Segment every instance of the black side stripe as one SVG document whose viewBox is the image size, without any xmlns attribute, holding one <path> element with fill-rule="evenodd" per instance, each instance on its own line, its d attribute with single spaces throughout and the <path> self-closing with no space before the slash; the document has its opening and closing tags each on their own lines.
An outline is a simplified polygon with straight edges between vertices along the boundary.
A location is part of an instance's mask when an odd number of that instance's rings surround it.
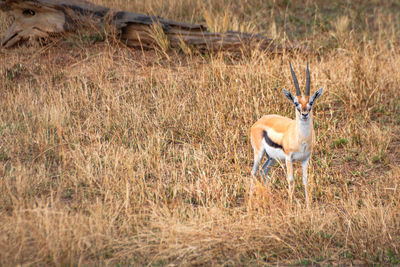
<svg viewBox="0 0 400 267">
<path fill-rule="evenodd" d="M 272 147 L 282 149 L 284 148 L 280 145 L 272 141 L 268 136 L 267 132 L 265 131 L 263 131 L 263 136 L 267 144 Z"/>
</svg>

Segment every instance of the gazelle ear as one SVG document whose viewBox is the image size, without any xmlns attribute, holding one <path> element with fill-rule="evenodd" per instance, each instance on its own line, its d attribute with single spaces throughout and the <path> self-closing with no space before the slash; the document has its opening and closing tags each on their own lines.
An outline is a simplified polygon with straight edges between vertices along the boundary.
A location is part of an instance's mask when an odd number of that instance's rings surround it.
<svg viewBox="0 0 400 267">
<path fill-rule="evenodd" d="M 294 96 L 288 91 L 284 89 L 283 88 L 283 93 L 293 104 L 294 102 Z"/>
<path fill-rule="evenodd" d="M 314 101 L 319 98 L 322 94 L 323 92 L 323 88 L 320 88 L 320 89 L 316 91 L 312 97 L 310 99 L 309 104 L 312 105 L 313 105 Z"/>
</svg>

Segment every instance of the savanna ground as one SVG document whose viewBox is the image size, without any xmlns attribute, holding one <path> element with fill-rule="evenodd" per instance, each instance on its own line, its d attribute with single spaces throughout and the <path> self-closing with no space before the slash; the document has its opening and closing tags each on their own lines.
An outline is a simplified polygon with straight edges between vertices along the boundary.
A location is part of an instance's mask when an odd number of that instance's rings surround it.
<svg viewBox="0 0 400 267">
<path fill-rule="evenodd" d="M 161 49 L 144 51 L 127 48 L 107 37 L 103 38 L 83 32 L 58 39 L 46 46 L 0 50 L 0 265 L 13 265 L 184 265 L 363 264 L 400 264 L 400 52 L 400 3 L 396 1 L 270 1 L 169 0 L 131 1 L 104 1 L 95 2 L 119 9 L 158 15 L 175 20 L 207 24 L 212 31 L 238 30 L 265 34 L 282 42 L 289 41 L 313 47 L 313 52 L 274 55 L 258 51 L 239 56 L 226 53 L 202 54 Z M 306 62 L 310 60 L 312 92 L 322 86 L 326 90 L 314 107 L 314 121 L 317 137 L 309 172 L 312 208 L 306 211 L 300 167 L 297 166 L 294 204 L 288 202 L 284 165 L 278 166 L 271 171 L 274 186 L 257 184 L 253 196 L 249 197 L 249 170 L 252 164 L 248 135 L 249 128 L 263 114 L 274 113 L 294 117 L 294 108 L 282 94 L 283 87 L 294 91 L 288 65 L 291 60 L 303 89 Z M 0 37 L 4 36 L 10 20 L 3 12 L 0 16 Z"/>
</svg>

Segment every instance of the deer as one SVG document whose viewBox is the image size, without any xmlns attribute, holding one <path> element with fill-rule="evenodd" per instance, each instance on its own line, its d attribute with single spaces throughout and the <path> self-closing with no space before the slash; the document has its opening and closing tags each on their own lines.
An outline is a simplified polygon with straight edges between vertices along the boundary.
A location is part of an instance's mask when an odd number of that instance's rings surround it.
<svg viewBox="0 0 400 267">
<path fill-rule="evenodd" d="M 307 187 L 308 175 L 307 171 L 309 162 L 315 142 L 315 134 L 313 124 L 312 108 L 315 102 L 323 94 L 323 88 L 318 89 L 310 98 L 310 78 L 309 65 L 307 62 L 305 94 L 301 94 L 299 84 L 295 73 L 290 62 L 289 62 L 291 74 L 293 79 L 296 91 L 296 97 L 290 92 L 283 88 L 283 95 L 295 106 L 296 120 L 278 115 L 265 115 L 258 120 L 250 129 L 250 141 L 254 154 L 254 162 L 252 170 L 251 185 L 252 189 L 254 184 L 254 179 L 259 171 L 264 181 L 264 187 L 267 182 L 266 176 L 270 180 L 268 173 L 277 161 L 285 161 L 286 165 L 289 199 L 291 203 L 293 200 L 293 188 L 294 184 L 293 173 L 293 162 L 300 162 L 302 166 L 302 177 L 305 193 L 306 208 L 309 209 L 309 201 Z M 263 169 L 259 170 L 259 165 L 265 153 L 267 157 L 266 161 L 262 166 Z"/>
</svg>

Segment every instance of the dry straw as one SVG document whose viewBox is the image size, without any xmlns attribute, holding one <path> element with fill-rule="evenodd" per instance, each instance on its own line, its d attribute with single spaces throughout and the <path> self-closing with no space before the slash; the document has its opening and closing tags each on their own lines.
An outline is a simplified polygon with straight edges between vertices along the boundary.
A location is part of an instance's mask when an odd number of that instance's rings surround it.
<svg viewBox="0 0 400 267">
<path fill-rule="evenodd" d="M 293 41 L 311 38 L 315 53 L 306 58 L 300 54 L 274 56 L 260 52 L 240 58 L 232 58 L 227 54 L 193 55 L 189 57 L 175 50 L 132 50 L 107 41 L 95 44 L 71 37 L 40 49 L 29 47 L 0 50 L 0 266 L 29 265 L 238 265 L 289 264 L 363 264 L 370 263 L 399 264 L 400 240 L 399 206 L 400 162 L 399 56 L 397 42 L 400 21 L 389 4 L 362 3 L 363 9 L 341 1 L 337 5 L 319 1 L 309 2 L 305 7 L 279 0 L 268 5 L 261 1 L 246 1 L 230 4 L 228 12 L 220 8 L 220 1 L 208 1 L 210 16 L 221 19 L 226 13 L 248 25 L 258 25 L 257 32 L 269 31 L 274 22 L 279 36 L 287 36 Z M 297 71 L 304 71 L 308 59 L 312 67 L 312 90 L 324 86 L 326 92 L 315 107 L 316 146 L 309 171 L 311 207 L 309 213 L 305 207 L 300 172 L 296 173 L 295 203 L 288 203 L 284 167 L 276 167 L 271 173 L 273 185 L 267 187 L 257 184 L 253 196 L 248 195 L 249 178 L 248 129 L 262 114 L 273 113 L 293 117 L 293 109 L 281 94 L 282 88 L 293 89 L 288 66 L 289 56 Z M 203 4 L 193 1 L 168 1 L 169 9 L 162 9 L 164 1 L 148 1 L 152 12 L 173 19 L 202 22 Z M 139 1 L 127 1 L 144 13 L 147 7 Z M 4 34 L 8 20 L 1 13 L 0 30 Z M 125 2 L 115 1 L 115 8 L 125 8 Z M 368 16 L 365 10 L 372 10 L 375 15 Z"/>
</svg>

